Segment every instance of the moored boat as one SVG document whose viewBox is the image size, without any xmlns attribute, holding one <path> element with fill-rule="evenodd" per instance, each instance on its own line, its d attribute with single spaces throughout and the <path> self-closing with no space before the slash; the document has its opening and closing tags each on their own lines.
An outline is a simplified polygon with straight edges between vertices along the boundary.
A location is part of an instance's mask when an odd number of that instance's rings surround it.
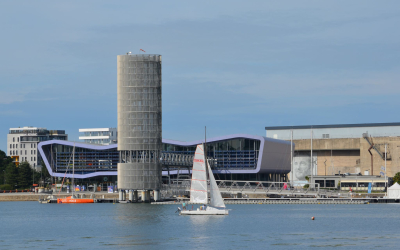
<svg viewBox="0 0 400 250">
<path fill-rule="evenodd" d="M 94 199 L 90 198 L 73 198 L 73 196 L 68 196 L 70 197 L 63 198 L 59 198 L 57 199 L 57 203 L 94 203 Z"/>
<path fill-rule="evenodd" d="M 72 195 L 68 197 L 64 198 L 57 198 L 57 203 L 94 203 L 94 199 L 92 198 L 79 198 L 75 197 L 74 192 L 75 187 L 74 186 L 74 169 L 75 149 L 75 143 L 74 145 L 72 154 L 73 158 L 73 165 L 72 163 L 73 168 L 72 187 Z"/>
</svg>

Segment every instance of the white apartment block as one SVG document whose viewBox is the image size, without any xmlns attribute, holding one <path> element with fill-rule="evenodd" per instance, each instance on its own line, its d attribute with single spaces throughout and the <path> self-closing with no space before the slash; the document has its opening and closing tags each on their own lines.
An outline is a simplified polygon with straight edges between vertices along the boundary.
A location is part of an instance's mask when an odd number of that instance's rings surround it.
<svg viewBox="0 0 400 250">
<path fill-rule="evenodd" d="M 79 132 L 83 133 L 83 135 L 79 136 L 79 140 L 83 140 L 85 143 L 96 144 L 106 145 L 115 144 L 117 143 L 117 128 L 91 128 L 87 129 L 79 129 Z"/>
<path fill-rule="evenodd" d="M 23 127 L 21 128 L 10 128 L 7 137 L 7 155 L 13 158 L 17 165 L 22 162 L 27 162 L 34 168 L 38 169 L 40 161 L 39 158 L 39 154 L 37 146 L 39 142 L 44 141 L 56 139 L 61 140 L 67 140 L 68 136 L 65 132 L 65 130 L 47 130 L 46 128 L 32 127 Z"/>
</svg>

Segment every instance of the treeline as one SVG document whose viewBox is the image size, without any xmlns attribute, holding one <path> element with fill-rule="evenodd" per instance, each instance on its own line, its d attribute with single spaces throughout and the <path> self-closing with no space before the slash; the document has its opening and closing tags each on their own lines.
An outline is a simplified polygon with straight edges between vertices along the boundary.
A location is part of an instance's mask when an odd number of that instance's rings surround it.
<svg viewBox="0 0 400 250">
<path fill-rule="evenodd" d="M 0 190 L 19 189 L 23 189 L 30 188 L 34 183 L 38 184 L 42 180 L 44 183 L 45 181 L 51 179 L 46 167 L 42 164 L 42 172 L 39 172 L 33 169 L 28 162 L 21 162 L 17 167 L 12 158 L 6 155 L 4 151 L 0 150 Z"/>
</svg>

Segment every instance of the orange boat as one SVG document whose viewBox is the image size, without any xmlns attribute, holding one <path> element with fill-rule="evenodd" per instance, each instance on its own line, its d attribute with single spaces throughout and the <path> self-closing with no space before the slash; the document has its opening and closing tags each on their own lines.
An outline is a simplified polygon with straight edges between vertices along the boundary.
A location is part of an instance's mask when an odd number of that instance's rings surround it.
<svg viewBox="0 0 400 250">
<path fill-rule="evenodd" d="M 72 185 L 73 189 L 72 190 L 72 196 L 71 196 L 64 198 L 59 198 L 57 199 L 57 203 L 94 203 L 94 199 L 92 198 L 75 198 L 74 195 L 74 168 L 75 150 L 75 144 L 74 142 L 73 153 L 72 151 L 73 163 L 73 168 Z"/>
<path fill-rule="evenodd" d="M 72 196 L 68 196 L 70 197 L 63 198 L 59 198 L 57 199 L 57 203 L 94 203 L 94 199 L 90 198 L 72 198 Z"/>
</svg>

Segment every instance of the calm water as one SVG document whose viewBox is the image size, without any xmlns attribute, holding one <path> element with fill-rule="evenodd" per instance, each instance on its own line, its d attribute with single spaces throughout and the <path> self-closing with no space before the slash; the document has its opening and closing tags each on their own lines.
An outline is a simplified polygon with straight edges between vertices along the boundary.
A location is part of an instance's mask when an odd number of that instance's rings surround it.
<svg viewBox="0 0 400 250">
<path fill-rule="evenodd" d="M 51 249 L 188 249 L 240 249 L 244 248 L 273 249 L 299 249 L 318 248 L 353 249 L 398 248 L 400 237 L 399 227 L 400 205 L 396 204 L 362 205 L 229 205 L 231 215 L 225 216 L 179 216 L 175 213 L 177 206 L 173 205 L 129 204 L 40 204 L 36 202 L 1 202 L 0 207 L 0 249 L 18 249 L 22 248 Z M 315 221 L 310 220 L 315 215 Z"/>
</svg>

